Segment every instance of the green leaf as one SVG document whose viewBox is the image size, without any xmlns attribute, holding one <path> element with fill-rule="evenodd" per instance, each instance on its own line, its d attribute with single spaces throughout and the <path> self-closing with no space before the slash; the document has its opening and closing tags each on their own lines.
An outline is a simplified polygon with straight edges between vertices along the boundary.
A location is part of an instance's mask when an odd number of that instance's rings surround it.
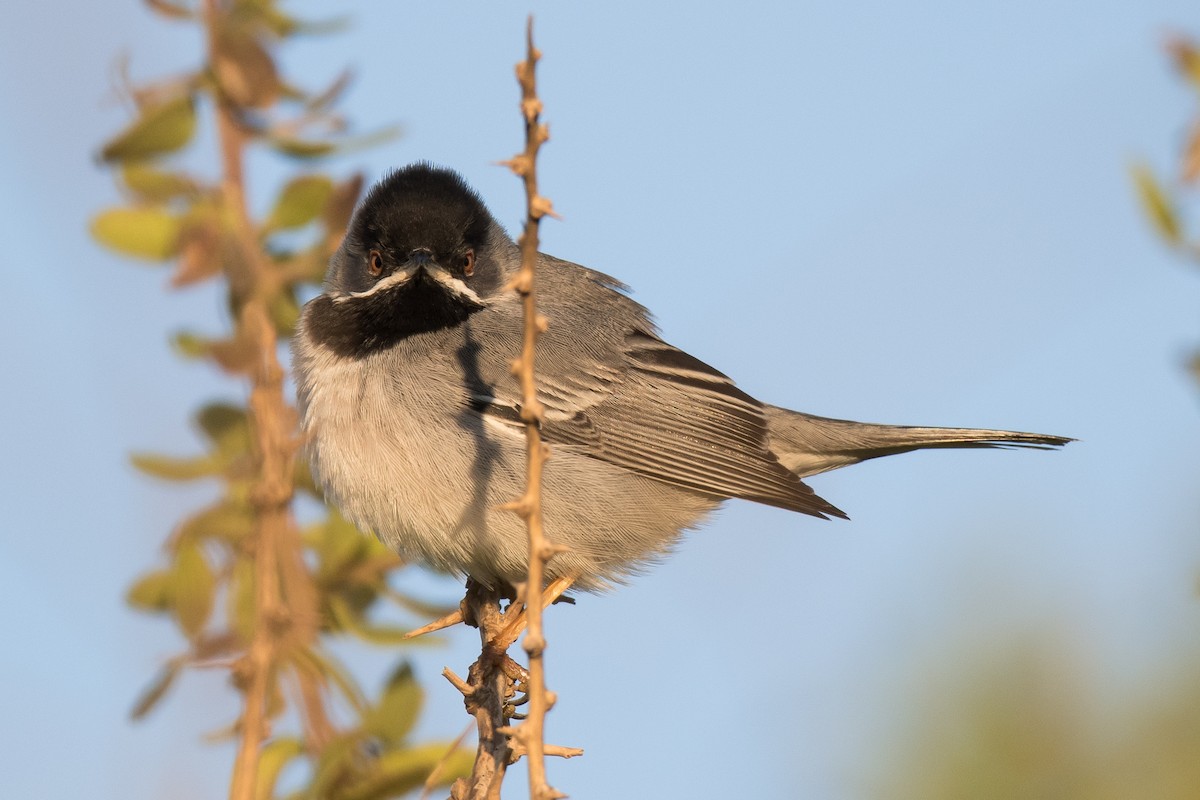
<svg viewBox="0 0 1200 800">
<path fill-rule="evenodd" d="M 284 229 L 301 227 L 315 220 L 322 212 L 334 191 L 332 179 L 322 175 L 309 175 L 299 177 L 287 183 L 282 190 L 268 218 L 266 225 L 272 229 Z"/>
<path fill-rule="evenodd" d="M 216 579 L 199 542 L 193 539 L 181 541 L 176 557 L 174 568 L 175 596 L 175 611 L 178 622 L 189 638 L 195 637 L 204 627 L 212 610 L 216 585 Z"/>
<path fill-rule="evenodd" d="M 173 601 L 173 588 L 174 574 L 167 570 L 159 570 L 147 574 L 138 579 L 128 590 L 126 596 L 127 603 L 133 607 L 149 611 L 166 611 L 171 608 Z"/>
<path fill-rule="evenodd" d="M 361 639 L 370 643 L 388 646 L 397 645 L 419 645 L 427 643 L 423 641 L 424 637 L 410 640 L 405 638 L 406 630 L 398 627 L 373 625 L 367 622 L 359 611 L 352 606 L 343 595 L 334 594 L 328 597 L 328 607 L 338 629 L 349 632 Z"/>
<path fill-rule="evenodd" d="M 195 130 L 196 118 L 193 98 L 189 93 L 176 98 L 142 110 L 141 115 L 124 131 L 104 146 L 101 152 L 101 159 L 107 162 L 143 159 L 175 151 L 181 148 L 189 142 Z"/>
<path fill-rule="evenodd" d="M 366 715 L 363 722 L 364 730 L 393 746 L 399 746 L 411 730 L 417 719 L 421 710 L 424 698 L 423 691 L 414 678 L 411 665 L 405 662 L 393 673 L 379 701 Z"/>
<path fill-rule="evenodd" d="M 193 333 L 184 331 L 175 334 L 171 343 L 178 353 L 187 358 L 211 358 L 227 371 L 233 373 L 243 372 L 253 364 L 257 352 L 253 344 L 244 338 L 219 339 L 212 339 Z"/>
<path fill-rule="evenodd" d="M 182 665 L 174 660 L 165 665 L 156 677 L 154 681 L 145 688 L 131 711 L 131 718 L 135 720 L 142 718 L 159 702 L 173 684 L 180 673 Z"/>
<path fill-rule="evenodd" d="M 358 173 L 338 185 L 323 212 L 323 222 L 329 234 L 335 234 L 340 238 L 348 225 L 364 184 L 364 177 L 362 173 Z"/>
<path fill-rule="evenodd" d="M 210 350 L 210 340 L 197 334 L 187 331 L 181 331 L 173 335 L 171 339 L 171 345 L 179 354 L 187 358 L 196 359 L 208 357 Z"/>
<path fill-rule="evenodd" d="M 199 192 L 199 187 L 193 180 L 184 174 L 157 169 L 147 162 L 137 161 L 128 161 L 121 165 L 121 177 L 125 184 L 143 200 L 151 202 L 165 202 L 181 196 L 193 195 Z"/>
<path fill-rule="evenodd" d="M 339 689 L 346 700 L 358 714 L 363 714 L 368 707 L 368 702 L 352 676 L 333 654 L 314 648 L 296 648 L 293 652 L 295 659 L 324 677 L 335 687 Z"/>
<path fill-rule="evenodd" d="M 294 474 L 293 478 L 296 488 L 307 493 L 315 498 L 319 499 L 323 499 L 323 490 L 317 486 L 306 459 L 300 458 L 295 460 L 294 469 Z"/>
<path fill-rule="evenodd" d="M 361 742 L 360 737 L 353 733 L 337 736 L 321 750 L 307 794 L 308 797 L 322 799 L 338 797 L 333 791 L 353 769 L 355 758 L 359 755 Z"/>
<path fill-rule="evenodd" d="M 1181 233 L 1178 218 L 1172 201 L 1164 191 L 1149 168 L 1142 164 L 1133 166 L 1132 175 L 1144 209 L 1164 239 L 1173 246 L 1181 242 Z"/>
<path fill-rule="evenodd" d="M 339 74 L 327 88 L 307 98 L 305 108 L 311 111 L 323 111 L 335 104 L 350 84 L 353 77 L 352 70 L 346 69 Z"/>
<path fill-rule="evenodd" d="M 188 481 L 220 474 L 222 467 L 215 460 L 207 456 L 196 458 L 178 458 L 149 454 L 132 454 L 131 459 L 132 465 L 143 473 L 163 479 L 177 481 Z"/>
<path fill-rule="evenodd" d="M 202 539 L 207 538 L 217 538 L 232 543 L 242 542 L 255 531 L 255 519 L 249 507 L 226 501 L 197 513 L 186 520 L 180 527 L 180 536 Z"/>
<path fill-rule="evenodd" d="M 223 403 L 213 403 L 203 407 L 196 415 L 196 421 L 201 430 L 222 456 L 234 456 L 249 452 L 251 445 L 251 440 L 247 413 L 243 408 Z"/>
<path fill-rule="evenodd" d="M 448 743 L 434 743 L 386 753 L 377 760 L 368 777 L 352 784 L 338 794 L 338 800 L 385 800 L 405 794 L 423 786 L 434 771 L 438 771 L 433 785 L 446 787 L 459 777 L 465 777 L 471 773 L 475 756 L 474 752 Z"/>
<path fill-rule="evenodd" d="M 270 298 L 268 305 L 268 312 L 277 331 L 282 337 L 290 337 L 296 328 L 300 315 L 300 307 L 292 289 L 288 288 L 280 291 Z"/>
<path fill-rule="evenodd" d="M 339 514 L 332 511 L 327 520 L 319 528 L 319 538 L 315 546 L 318 557 L 317 577 L 322 583 L 337 582 L 338 575 L 362 558 L 367 537 L 358 532 L 356 528 Z"/>
<path fill-rule="evenodd" d="M 312 159 L 319 158 L 332 154 L 336 149 L 335 143 L 325 141 L 303 140 L 288 136 L 271 136 L 266 139 L 268 145 L 284 155 L 299 159 Z"/>
<path fill-rule="evenodd" d="M 116 208 L 103 211 L 92 219 L 91 230 L 92 236 L 106 246 L 124 254 L 146 259 L 160 261 L 172 258 L 178 251 L 179 238 L 183 225 L 181 219 L 161 207 L 145 206 L 147 207 Z"/>
<path fill-rule="evenodd" d="M 247 26 L 230 22 L 218 28 L 214 41 L 212 68 L 223 93 L 237 105 L 252 108 L 261 108 L 271 105 L 280 96 L 281 84 L 275 64 L 270 54 L 254 34 Z"/>
<path fill-rule="evenodd" d="M 256 778 L 255 800 L 270 800 L 274 795 L 274 791 L 279 775 L 288 762 L 304 753 L 304 745 L 299 739 L 292 737 L 283 737 L 271 741 L 261 750 Z"/>
</svg>

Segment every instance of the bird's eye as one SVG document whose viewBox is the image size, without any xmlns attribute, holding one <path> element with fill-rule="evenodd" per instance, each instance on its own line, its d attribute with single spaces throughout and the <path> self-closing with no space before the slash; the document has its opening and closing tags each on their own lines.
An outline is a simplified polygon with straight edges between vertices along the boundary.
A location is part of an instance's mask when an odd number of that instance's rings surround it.
<svg viewBox="0 0 1200 800">
<path fill-rule="evenodd" d="M 377 250 L 371 250 L 368 256 L 368 270 L 371 275 L 377 277 L 382 274 L 384 264 L 382 254 Z"/>
<path fill-rule="evenodd" d="M 475 266 L 475 254 L 473 249 L 468 249 L 463 258 L 462 268 L 464 276 L 469 277 L 473 275 Z"/>
</svg>

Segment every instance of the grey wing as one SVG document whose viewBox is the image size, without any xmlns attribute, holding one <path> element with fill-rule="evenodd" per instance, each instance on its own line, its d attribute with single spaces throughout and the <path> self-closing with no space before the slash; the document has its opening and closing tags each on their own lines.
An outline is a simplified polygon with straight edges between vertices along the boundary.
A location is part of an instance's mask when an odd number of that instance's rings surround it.
<svg viewBox="0 0 1200 800">
<path fill-rule="evenodd" d="M 722 498 L 741 498 L 821 517 L 846 515 L 819 497 L 769 451 L 765 416 L 760 403 L 736 387 L 727 376 L 660 339 L 643 308 L 616 290 L 620 284 L 583 268 L 559 262 L 548 267 L 573 268 L 572 285 L 583 276 L 592 286 L 564 286 L 565 279 L 546 281 L 545 311 L 551 326 L 539 345 L 537 384 L 547 414 L 541 430 L 547 442 L 687 489 Z M 511 425 L 517 424 L 515 386 L 512 380 L 493 382 L 490 402 L 478 407 L 482 413 Z M 570 298 L 585 301 L 565 303 L 554 292 L 571 289 Z"/>
</svg>

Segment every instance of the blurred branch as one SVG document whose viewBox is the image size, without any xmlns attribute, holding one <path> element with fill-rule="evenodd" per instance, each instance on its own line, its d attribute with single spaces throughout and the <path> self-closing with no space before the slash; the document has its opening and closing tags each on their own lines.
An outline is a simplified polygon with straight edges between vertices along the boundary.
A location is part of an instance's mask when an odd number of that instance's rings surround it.
<svg viewBox="0 0 1200 800">
<path fill-rule="evenodd" d="M 221 196 L 241 257 L 224 263 L 233 307 L 240 310 L 238 325 L 244 331 L 252 352 L 250 408 L 258 475 L 250 493 L 257 526 L 251 546 L 255 554 L 255 600 L 254 633 L 248 651 L 235 667 L 235 683 L 242 690 L 244 707 L 239 727 L 241 739 L 232 776 L 230 800 L 255 800 L 259 756 L 263 739 L 268 735 L 268 706 L 272 684 L 276 678 L 281 640 L 290 635 L 301 648 L 310 646 L 316 634 L 316 614 L 311 576 L 303 566 L 301 546 L 290 511 L 293 494 L 296 414 L 283 396 L 283 371 L 277 356 L 278 343 L 266 303 L 280 281 L 271 264 L 264 259 L 246 206 L 243 155 L 246 139 L 236 121 L 237 110 L 231 97 L 219 92 L 215 106 L 222 167 Z M 204 16 L 210 63 L 222 64 L 222 32 L 228 29 L 228 8 L 216 0 L 205 0 Z M 307 719 L 318 721 L 319 739 L 329 739 L 328 721 L 310 677 L 300 677 Z"/>
<path fill-rule="evenodd" d="M 211 337 L 187 331 L 174 335 L 173 346 L 184 358 L 208 361 L 248 386 L 248 404 L 209 403 L 194 416 L 208 450 L 196 458 L 138 454 L 132 459 L 138 470 L 168 481 L 219 480 L 224 492 L 214 504 L 185 518 L 167 539 L 167 565 L 138 577 L 126 598 L 137 609 L 173 617 L 189 646 L 169 660 L 136 704 L 134 717 L 144 716 L 168 693 L 186 667 L 228 669 L 243 702 L 236 722 L 211 738 L 239 738 L 229 795 L 236 800 L 276 798 L 276 781 L 294 759 L 308 762 L 308 782 L 297 795 L 343 800 L 383 800 L 429 785 L 445 786 L 471 769 L 466 753 L 444 741 L 417 745 L 409 739 L 424 697 L 407 663 L 401 661 L 373 703 L 351 674 L 323 645 L 329 638 L 351 636 L 374 644 L 395 644 L 404 630 L 374 623 L 369 617 L 382 600 L 410 610 L 430 607 L 388 584 L 403 562 L 376 539 L 365 537 L 332 509 L 300 532 L 292 508 L 297 489 L 321 497 L 305 465 L 297 463 L 296 414 L 285 396 L 285 371 L 277 352 L 298 318 L 297 289 L 318 281 L 342 237 L 364 183 L 360 174 L 341 181 L 309 171 L 283 184 L 269 213 L 256 220 L 247 207 L 246 153 L 257 145 L 306 162 L 380 138 L 346 136 L 347 124 L 329 109 L 347 83 L 341 76 L 324 92 L 309 94 L 283 81 L 273 55 L 278 43 L 314 27 L 284 14 L 277 0 L 204 0 L 196 4 L 148 0 L 151 10 L 169 19 L 197 26 L 205 40 L 205 63 L 183 76 L 125 89 L 135 106 L 134 120 L 100 149 L 99 159 L 112 166 L 129 202 L 96 214 L 91 232 L 103 245 L 140 260 L 175 265 L 169 287 L 179 289 L 223 278 L 233 325 L 228 335 Z M 220 180 L 211 182 L 177 169 L 169 160 L 192 141 L 203 114 L 211 107 L 219 152 Z M 298 719 L 300 735 L 272 732 L 272 725 L 286 719 L 289 701 Z"/>
</svg>

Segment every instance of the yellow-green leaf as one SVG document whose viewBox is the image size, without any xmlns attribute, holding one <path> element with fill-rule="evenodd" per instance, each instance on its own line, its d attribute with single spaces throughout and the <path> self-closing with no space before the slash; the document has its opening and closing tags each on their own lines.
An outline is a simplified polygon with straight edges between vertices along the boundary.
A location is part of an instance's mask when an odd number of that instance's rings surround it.
<svg viewBox="0 0 1200 800">
<path fill-rule="evenodd" d="M 217 538 L 233 543 L 240 542 L 253 533 L 256 524 L 252 512 L 248 507 L 226 501 L 202 511 L 188 518 L 180 527 L 180 536 L 198 538 Z"/>
<path fill-rule="evenodd" d="M 291 737 L 284 737 L 270 741 L 261 751 L 259 758 L 255 794 L 256 800 L 270 800 L 274 795 L 274 790 L 280 773 L 289 761 L 303 754 L 304 750 L 303 743 L 298 739 Z"/>
<path fill-rule="evenodd" d="M 323 221 L 329 233 L 341 235 L 348 225 L 364 184 L 364 177 L 362 173 L 357 173 L 345 181 L 337 185 L 323 212 Z"/>
<path fill-rule="evenodd" d="M 376 761 L 367 777 L 350 785 L 338 794 L 339 800 L 385 800 L 403 795 L 423 786 L 436 768 L 437 774 L 433 783 L 437 786 L 447 786 L 459 777 L 464 777 L 471 773 L 475 755 L 472 751 L 446 743 L 434 743 L 385 753 Z"/>
<path fill-rule="evenodd" d="M 252 343 L 244 338 L 212 339 L 186 331 L 175 334 L 172 340 L 172 344 L 178 353 L 188 358 L 212 358 L 227 371 L 233 373 L 243 372 L 253 364 L 257 351 Z"/>
<path fill-rule="evenodd" d="M 203 358 L 208 356 L 210 351 L 210 340 L 197 334 L 187 331 L 181 331 L 172 336 L 171 343 L 177 353 L 187 358 Z"/>
<path fill-rule="evenodd" d="M 1200 89 L 1200 54 L 1192 42 L 1182 38 L 1172 38 L 1167 41 L 1167 50 L 1174 59 L 1176 66 L 1180 73 L 1196 87 Z"/>
<path fill-rule="evenodd" d="M 103 211 L 92 220 L 91 231 L 93 236 L 104 245 L 127 255 L 158 261 L 170 259 L 178 252 L 179 239 L 183 225 L 181 219 L 161 207 L 145 206 L 147 207 L 116 208 Z"/>
<path fill-rule="evenodd" d="M 351 524 L 335 512 L 331 512 L 329 518 L 320 528 L 320 537 L 315 548 L 318 555 L 318 579 L 323 582 L 334 581 L 340 573 L 351 566 L 362 557 L 367 539 Z"/>
<path fill-rule="evenodd" d="M 135 468 L 146 474 L 163 479 L 177 481 L 188 481 L 219 474 L 222 467 L 210 457 L 188 458 L 178 458 L 149 454 L 132 454 L 131 462 Z"/>
<path fill-rule="evenodd" d="M 323 498 L 323 492 L 316 484 L 306 460 L 302 458 L 297 458 L 294 465 L 293 478 L 296 488 L 309 494 L 318 499 Z"/>
<path fill-rule="evenodd" d="M 337 629 L 349 632 L 363 640 L 375 644 L 390 646 L 403 644 L 408 645 L 418 645 L 425 644 L 428 637 L 422 637 L 415 639 L 406 639 L 407 630 L 392 626 L 373 625 L 366 621 L 360 611 L 353 607 L 349 601 L 341 595 L 335 594 L 328 597 L 328 606 Z"/>
<path fill-rule="evenodd" d="M 216 584 L 216 579 L 199 542 L 191 539 L 182 541 L 176 555 L 174 569 L 175 613 L 180 626 L 189 637 L 195 637 L 204 627 L 212 610 Z"/>
<path fill-rule="evenodd" d="M 284 289 L 270 298 L 268 305 L 268 310 L 271 318 L 279 334 L 284 337 L 290 337 L 294 331 L 299 319 L 300 311 L 298 302 L 291 289 Z"/>
<path fill-rule="evenodd" d="M 196 422 L 201 430 L 222 455 L 235 455 L 249 451 L 251 442 L 247 414 L 243 408 L 223 403 L 212 403 L 203 407 L 196 415 Z"/>
<path fill-rule="evenodd" d="M 100 157 L 107 162 L 147 158 L 174 151 L 186 145 L 194 133 L 196 121 L 193 97 L 189 93 L 142 110 L 141 115 L 124 131 L 104 146 Z"/>
<path fill-rule="evenodd" d="M 403 663 L 392 675 L 379 701 L 366 715 L 363 722 L 364 730 L 394 746 L 400 745 L 411 730 L 417 719 L 421 710 L 424 698 L 422 690 L 414 678 L 411 665 Z"/>
<path fill-rule="evenodd" d="M 1172 244 L 1178 244 L 1181 240 L 1181 233 L 1178 219 L 1173 203 L 1147 166 L 1140 164 L 1133 168 L 1132 173 L 1143 207 L 1163 238 Z"/>
<path fill-rule="evenodd" d="M 164 202 L 179 197 L 197 193 L 200 189 L 195 182 L 185 174 L 157 169 L 148 162 L 138 161 L 128 161 L 121 165 L 121 176 L 125 184 L 142 199 L 151 202 Z"/>
<path fill-rule="evenodd" d="M 166 664 L 156 677 L 154 681 L 145 688 L 131 711 L 131 717 L 136 720 L 145 716 L 162 698 L 171 686 L 181 670 L 181 666 L 178 662 L 172 661 Z"/>
<path fill-rule="evenodd" d="M 336 148 L 336 144 L 326 141 L 304 140 L 286 136 L 272 136 L 267 139 L 268 144 L 282 154 L 300 159 L 312 159 L 326 156 L 334 152 Z"/>
<path fill-rule="evenodd" d="M 166 611 L 171 607 L 173 595 L 172 586 L 174 577 L 172 572 L 163 570 L 148 573 L 137 580 L 127 591 L 126 600 L 129 605 L 145 610 L 158 611 Z"/>
<path fill-rule="evenodd" d="M 363 713 L 368 706 L 367 701 L 354 679 L 342 664 L 331 654 L 318 649 L 298 648 L 292 652 L 300 668 L 313 669 L 333 686 L 340 690 L 343 696 L 358 714 Z"/>
<path fill-rule="evenodd" d="M 215 38 L 212 68 L 223 92 L 237 105 L 253 108 L 261 108 L 270 105 L 278 98 L 281 88 L 278 72 L 271 56 L 253 33 L 245 27 L 232 22 L 220 27 Z"/>
<path fill-rule="evenodd" d="M 309 175 L 294 179 L 284 186 L 267 221 L 268 228 L 296 228 L 306 225 L 318 217 L 324 209 L 334 190 L 333 182 L 325 175 Z"/>
<path fill-rule="evenodd" d="M 342 783 L 354 768 L 356 759 L 360 752 L 361 737 L 354 732 L 333 738 L 320 752 L 312 780 L 308 788 L 307 796 L 314 798 L 332 798 L 341 796 L 333 793 L 334 787 Z"/>
</svg>

